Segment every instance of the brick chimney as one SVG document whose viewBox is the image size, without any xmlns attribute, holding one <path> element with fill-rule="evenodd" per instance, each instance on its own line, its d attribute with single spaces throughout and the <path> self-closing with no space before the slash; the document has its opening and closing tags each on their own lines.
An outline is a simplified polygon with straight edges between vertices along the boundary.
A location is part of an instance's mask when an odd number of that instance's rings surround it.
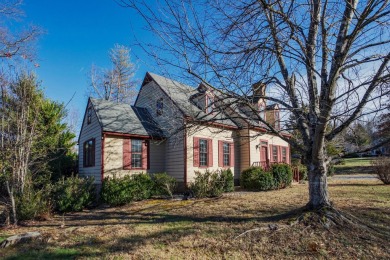
<svg viewBox="0 0 390 260">
<path fill-rule="evenodd" d="M 256 82 L 258 83 L 254 83 L 252 86 L 253 95 L 256 97 L 264 97 L 265 95 L 266 86 L 265 84 L 261 82 Z"/>
</svg>

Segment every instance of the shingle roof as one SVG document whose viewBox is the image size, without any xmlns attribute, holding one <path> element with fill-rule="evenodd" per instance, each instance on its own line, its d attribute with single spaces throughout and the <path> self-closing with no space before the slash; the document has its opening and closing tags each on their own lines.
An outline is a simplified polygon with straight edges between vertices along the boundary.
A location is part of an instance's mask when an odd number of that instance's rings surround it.
<svg viewBox="0 0 390 260">
<path fill-rule="evenodd" d="M 162 132 L 156 123 L 148 112 L 145 108 L 134 107 L 127 104 L 113 102 L 105 100 L 90 98 L 91 102 L 96 112 L 102 127 L 103 131 L 120 133 L 142 135 L 156 137 L 161 137 L 163 136 Z"/>
<path fill-rule="evenodd" d="M 171 79 L 166 78 L 149 72 L 149 74 L 153 79 L 163 90 L 176 104 L 181 110 L 184 114 L 184 115 L 196 120 L 208 122 L 213 122 L 230 126 L 236 127 L 236 124 L 222 111 L 218 111 L 214 113 L 210 114 L 206 113 L 192 102 L 192 96 L 198 94 L 198 90 L 187 85 L 176 81 Z"/>
</svg>

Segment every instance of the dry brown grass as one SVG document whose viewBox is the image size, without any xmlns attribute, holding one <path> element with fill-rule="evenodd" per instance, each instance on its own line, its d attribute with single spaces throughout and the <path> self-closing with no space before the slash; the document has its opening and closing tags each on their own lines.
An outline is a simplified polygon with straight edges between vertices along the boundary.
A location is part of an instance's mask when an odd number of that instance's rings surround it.
<svg viewBox="0 0 390 260">
<path fill-rule="evenodd" d="M 228 259 L 335 258 L 339 259 L 374 258 L 390 258 L 390 187 L 383 185 L 376 181 L 330 181 L 330 192 L 336 207 L 357 217 L 362 221 L 370 225 L 368 229 L 336 227 L 329 230 L 317 225 L 311 226 L 297 225 L 289 226 L 301 213 L 298 209 L 304 205 L 308 198 L 307 185 L 299 184 L 283 190 L 266 192 L 238 192 L 225 195 L 221 198 L 183 201 L 149 200 L 118 208 L 102 208 L 65 215 L 65 227 L 61 228 L 63 221 L 62 216 L 54 216 L 52 220 L 43 222 L 28 222 L 26 226 L 10 230 L 2 230 L 2 237 L 18 233 L 37 230 L 44 234 L 44 241 L 6 249 L 0 252 L 0 257 L 19 258 L 88 258 L 127 259 L 131 258 L 164 259 Z M 248 230 L 264 227 L 264 231 L 252 231 L 236 239 L 234 238 Z M 280 230 L 272 231 L 266 228 L 270 224 L 277 223 Z M 381 230 L 380 234 L 373 230 Z"/>
</svg>

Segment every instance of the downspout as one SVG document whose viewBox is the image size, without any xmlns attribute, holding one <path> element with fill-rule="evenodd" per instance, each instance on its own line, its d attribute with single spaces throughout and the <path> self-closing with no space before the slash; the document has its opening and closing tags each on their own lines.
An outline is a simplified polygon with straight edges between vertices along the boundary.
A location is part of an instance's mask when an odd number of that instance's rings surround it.
<svg viewBox="0 0 390 260">
<path fill-rule="evenodd" d="M 103 183 L 104 177 L 104 156 L 105 140 L 105 135 L 106 137 L 105 133 L 102 133 L 101 150 L 101 183 Z"/>
</svg>

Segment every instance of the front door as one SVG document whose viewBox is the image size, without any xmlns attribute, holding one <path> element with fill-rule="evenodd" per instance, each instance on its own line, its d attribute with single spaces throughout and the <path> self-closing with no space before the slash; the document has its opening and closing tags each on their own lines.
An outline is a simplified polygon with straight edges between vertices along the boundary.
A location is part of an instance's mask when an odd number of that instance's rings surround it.
<svg viewBox="0 0 390 260">
<path fill-rule="evenodd" d="M 268 147 L 266 146 L 261 146 L 260 156 L 260 160 L 261 166 L 265 169 L 267 168 L 268 164 L 268 157 L 267 159 L 268 151 Z"/>
</svg>

